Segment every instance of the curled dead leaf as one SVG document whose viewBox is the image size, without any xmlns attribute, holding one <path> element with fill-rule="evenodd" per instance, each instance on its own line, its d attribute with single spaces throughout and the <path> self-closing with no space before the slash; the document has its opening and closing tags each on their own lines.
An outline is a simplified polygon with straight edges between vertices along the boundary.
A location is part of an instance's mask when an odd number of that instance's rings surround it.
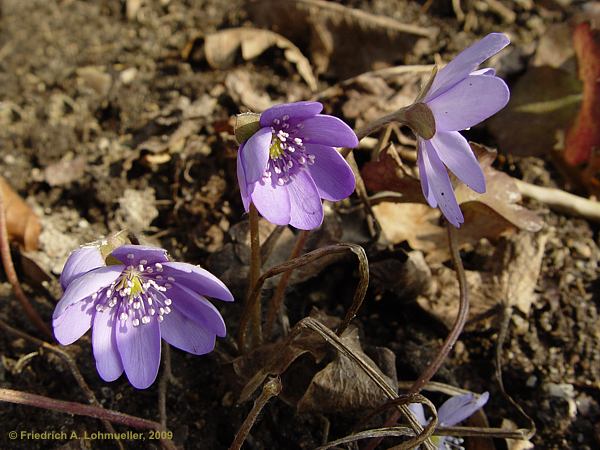
<svg viewBox="0 0 600 450">
<path fill-rule="evenodd" d="M 38 242 L 41 231 L 41 222 L 29 205 L 13 190 L 3 177 L 0 176 L 0 188 L 3 197 L 9 238 L 17 242 L 24 247 L 25 251 L 35 251 L 38 247 Z"/>
<path fill-rule="evenodd" d="M 206 59 L 210 66 L 217 69 L 225 69 L 233 66 L 239 49 L 244 60 L 254 59 L 268 49 L 274 46 L 283 50 L 285 59 L 296 65 L 299 74 L 313 91 L 317 89 L 317 82 L 309 61 L 295 45 L 286 38 L 272 31 L 261 29 L 244 27 L 246 28 L 233 28 L 219 31 L 206 37 L 204 50 Z"/>
</svg>

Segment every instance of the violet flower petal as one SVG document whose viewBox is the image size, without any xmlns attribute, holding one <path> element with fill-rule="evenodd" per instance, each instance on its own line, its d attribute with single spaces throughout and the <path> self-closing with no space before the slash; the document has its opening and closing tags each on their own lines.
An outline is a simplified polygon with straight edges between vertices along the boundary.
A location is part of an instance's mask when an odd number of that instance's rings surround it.
<svg viewBox="0 0 600 450">
<path fill-rule="evenodd" d="M 180 284 L 175 284 L 169 289 L 169 294 L 173 299 L 173 307 L 198 324 L 220 337 L 226 336 L 226 325 L 220 313 L 215 306 L 202 296 Z"/>
<path fill-rule="evenodd" d="M 242 162 L 242 155 L 244 144 L 239 147 L 236 164 L 237 166 L 237 172 L 238 184 L 240 189 L 240 193 L 245 211 L 248 212 L 251 199 L 250 195 L 248 191 L 248 186 Z"/>
<path fill-rule="evenodd" d="M 173 308 L 169 314 L 164 316 L 164 320 L 161 324 L 161 330 L 162 338 L 170 344 L 184 351 L 197 355 L 201 355 L 211 352 L 214 348 L 216 339 L 215 334 L 205 328 L 185 315 L 176 308 Z"/>
<path fill-rule="evenodd" d="M 153 265 L 157 263 L 163 263 L 169 261 L 166 250 L 157 247 L 138 245 L 123 245 L 112 251 L 111 256 L 112 256 L 127 266 L 131 265 L 136 266 L 140 264 L 147 265 Z"/>
<path fill-rule="evenodd" d="M 467 141 L 460 133 L 455 131 L 451 132 L 437 132 L 430 141 L 441 161 L 465 184 L 473 190 L 479 193 L 484 193 L 486 189 L 485 177 L 481 168 L 470 146 Z"/>
<path fill-rule="evenodd" d="M 269 157 L 269 153 L 272 137 L 272 132 L 270 128 L 265 127 L 260 129 L 245 142 L 241 162 L 246 178 L 246 183 L 254 183 L 261 179 L 265 171 Z"/>
<path fill-rule="evenodd" d="M 476 396 L 470 393 L 463 395 L 454 396 L 447 400 L 438 410 L 439 426 L 453 426 L 463 421 L 485 405 L 489 398 L 489 392 L 485 392 L 479 396 Z"/>
<path fill-rule="evenodd" d="M 106 265 L 98 247 L 91 246 L 89 247 L 82 247 L 72 252 L 69 256 L 62 271 L 60 278 L 60 283 L 63 290 L 66 290 L 67 286 L 77 277 L 97 268 Z"/>
<path fill-rule="evenodd" d="M 320 197 L 326 200 L 333 201 L 338 201 L 346 198 L 352 194 L 355 188 L 355 178 L 351 168 L 342 155 L 332 147 L 313 144 L 306 144 L 306 148 L 309 153 L 315 155 L 315 164 L 308 166 L 308 170 L 318 190 Z"/>
<path fill-rule="evenodd" d="M 92 334 L 92 347 L 98 373 L 102 379 L 109 382 L 115 380 L 120 377 L 124 369 L 118 349 L 117 345 L 115 327 L 119 325 L 116 321 L 115 308 L 111 309 L 104 309 L 100 311 L 96 311 L 93 321 Z"/>
<path fill-rule="evenodd" d="M 478 75 L 467 77 L 448 90 L 427 103 L 433 113 L 438 131 L 456 131 L 466 129 L 483 121 L 501 109 L 508 103 L 510 95 L 508 87 L 502 79 L 494 76 Z"/>
<path fill-rule="evenodd" d="M 466 77 L 472 72 L 476 70 L 479 65 L 508 45 L 510 41 L 506 35 L 502 33 L 491 33 L 486 36 L 458 54 L 454 59 L 438 72 L 434 80 L 428 93 L 422 101 L 427 102 L 454 85 Z"/>
<path fill-rule="evenodd" d="M 425 417 L 424 413 L 424 409 L 421 403 L 409 403 L 408 407 L 414 415 L 417 420 L 422 426 L 426 426 L 428 424 L 428 420 Z"/>
<path fill-rule="evenodd" d="M 56 340 L 62 345 L 70 345 L 81 337 L 90 329 L 92 322 L 92 318 L 94 310 L 94 302 L 89 298 L 72 305 L 67 308 L 61 316 L 53 319 L 53 329 Z"/>
<path fill-rule="evenodd" d="M 56 307 L 53 314 L 53 320 L 63 314 L 68 307 L 78 302 L 91 296 L 101 289 L 107 287 L 120 276 L 125 267 L 122 265 L 116 265 L 112 266 L 103 266 L 86 273 L 75 279 L 70 283 Z"/>
<path fill-rule="evenodd" d="M 437 208 L 437 202 L 434 195 L 429 183 L 427 171 L 426 171 L 423 158 L 423 155 L 425 151 L 425 141 L 421 139 L 418 139 L 418 143 L 417 162 L 419 169 L 419 175 L 423 194 L 427 201 L 429 205 L 433 208 Z"/>
<path fill-rule="evenodd" d="M 267 181 L 263 183 L 257 182 L 254 187 L 251 197 L 254 204 L 261 215 L 270 222 L 277 225 L 287 225 L 290 221 L 290 211 L 291 209 L 289 195 L 285 186 L 273 186 L 271 182 Z"/>
<path fill-rule="evenodd" d="M 424 168 L 429 182 L 429 187 L 433 194 L 442 212 L 448 221 L 457 228 L 465 221 L 455 197 L 452 185 L 445 167 L 429 141 L 425 141 L 424 146 L 424 151 L 422 152 Z"/>
<path fill-rule="evenodd" d="M 264 111 L 260 117 L 260 123 L 261 127 L 268 127 L 272 126 L 275 119 L 280 120 L 284 116 L 288 116 L 292 119 L 305 119 L 319 114 L 323 110 L 323 106 L 320 102 L 303 101 L 299 102 L 276 105 Z"/>
<path fill-rule="evenodd" d="M 297 173 L 294 181 L 286 186 L 289 196 L 291 208 L 290 213 L 290 225 L 303 230 L 310 230 L 319 227 L 322 223 L 324 215 L 321 199 L 315 183 L 309 174 L 305 170 Z"/>
<path fill-rule="evenodd" d="M 116 326 L 116 339 L 118 348 L 126 375 L 131 384 L 138 389 L 144 389 L 150 386 L 156 378 L 159 369 L 161 353 L 161 335 L 158 320 L 152 320 L 148 323 L 141 326 L 133 326 L 131 316 L 124 321 L 118 320 Z"/>
<path fill-rule="evenodd" d="M 317 144 L 334 147 L 344 147 L 353 148 L 358 146 L 358 138 L 352 129 L 345 123 L 337 117 L 326 115 L 318 115 L 308 118 L 300 123 L 301 131 L 299 132 L 305 144 Z"/>
<path fill-rule="evenodd" d="M 199 294 L 229 302 L 235 301 L 233 296 L 229 290 L 222 281 L 206 270 L 200 267 L 191 264 L 178 262 L 163 263 L 163 274 L 165 278 L 169 276 L 173 277 L 176 281 Z"/>
</svg>

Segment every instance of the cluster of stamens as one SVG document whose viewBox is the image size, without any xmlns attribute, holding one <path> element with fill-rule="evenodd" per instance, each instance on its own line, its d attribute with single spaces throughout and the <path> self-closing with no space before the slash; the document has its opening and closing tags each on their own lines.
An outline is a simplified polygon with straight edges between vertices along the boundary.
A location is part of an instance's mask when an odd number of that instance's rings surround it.
<svg viewBox="0 0 600 450">
<path fill-rule="evenodd" d="M 296 135 L 303 125 L 300 123 L 292 127 L 289 122 L 289 116 L 285 115 L 280 119 L 274 119 L 272 129 L 273 136 L 269 153 L 270 157 L 265 171 L 263 175 L 263 180 L 272 184 L 282 186 L 286 184 L 300 171 L 309 165 L 313 164 L 315 160 L 315 156 L 308 153 L 302 139 Z"/>
<path fill-rule="evenodd" d="M 131 316 L 131 322 L 134 327 L 150 323 L 153 317 L 159 322 L 164 321 L 164 316 L 168 315 L 171 311 L 172 300 L 165 294 L 175 280 L 172 276 L 165 277 L 162 275 L 163 267 L 161 263 L 149 264 L 147 260 L 141 259 L 137 265 L 128 265 L 120 277 L 107 288 L 102 289 L 92 295 L 92 301 L 97 302 L 95 307 L 98 312 L 117 307 L 118 319 L 123 322 L 127 321 Z M 126 258 L 132 262 L 135 256 L 129 253 Z"/>
</svg>

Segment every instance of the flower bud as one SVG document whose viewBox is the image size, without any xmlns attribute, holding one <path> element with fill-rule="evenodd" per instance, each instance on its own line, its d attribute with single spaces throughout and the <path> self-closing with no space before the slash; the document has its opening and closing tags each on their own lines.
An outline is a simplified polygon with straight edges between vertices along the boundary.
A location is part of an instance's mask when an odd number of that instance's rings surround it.
<svg viewBox="0 0 600 450">
<path fill-rule="evenodd" d="M 260 114 L 247 112 L 249 113 L 244 113 L 236 115 L 236 120 L 234 128 L 234 132 L 237 142 L 241 145 L 260 129 Z"/>
</svg>

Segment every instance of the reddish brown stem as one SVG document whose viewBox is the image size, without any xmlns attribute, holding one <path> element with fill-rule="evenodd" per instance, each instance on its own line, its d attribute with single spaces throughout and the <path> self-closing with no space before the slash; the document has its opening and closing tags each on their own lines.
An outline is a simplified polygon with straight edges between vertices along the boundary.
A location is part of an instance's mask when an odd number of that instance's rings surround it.
<svg viewBox="0 0 600 450">
<path fill-rule="evenodd" d="M 250 237 L 251 255 L 249 279 L 248 284 L 248 302 L 252 291 L 256 283 L 260 276 L 261 268 L 260 242 L 259 233 L 259 222 L 258 211 L 252 202 L 249 213 Z M 257 301 L 250 312 L 251 316 L 253 334 L 252 335 L 254 347 L 258 346 L 262 341 L 262 311 L 261 302 Z"/>
<path fill-rule="evenodd" d="M 276 318 L 281 310 L 285 291 L 293 271 L 293 269 L 282 274 L 270 303 L 266 318 L 265 331 L 265 335 L 267 339 L 270 337 Z M 291 252 L 288 261 L 298 257 L 304 247 L 310 231 L 301 230 L 298 235 L 294 247 Z"/>
<path fill-rule="evenodd" d="M 90 405 L 67 401 L 59 400 L 35 394 L 9 389 L 0 388 L 0 401 L 30 406 L 72 414 L 86 416 L 124 425 L 135 428 L 146 429 L 161 430 L 161 425 L 155 422 L 118 412 Z"/>
<path fill-rule="evenodd" d="M 230 450 L 240 450 L 248 435 L 255 423 L 260 413 L 269 400 L 274 396 L 278 396 L 281 391 L 282 387 L 279 377 L 272 377 L 265 383 L 261 394 L 255 401 L 252 409 L 242 424 L 235 437 L 229 449 Z"/>
<path fill-rule="evenodd" d="M 16 297 L 21 304 L 24 311 L 28 318 L 40 332 L 51 339 L 53 339 L 52 333 L 47 325 L 30 303 L 27 297 L 21 287 L 13 263 L 9 244 L 6 215 L 3 196 L 0 189 L 0 251 L 4 268 L 7 278 L 13 289 Z"/>
<path fill-rule="evenodd" d="M 413 384 L 409 390 L 408 395 L 416 394 L 426 385 L 437 372 L 454 346 L 462 332 L 468 316 L 469 307 L 468 290 L 464 268 L 460 257 L 455 228 L 451 224 L 447 223 L 448 238 L 451 256 L 456 272 L 459 284 L 460 296 L 459 310 L 454 324 L 451 330 L 439 351 L 434 359 L 425 370 Z M 386 422 L 384 426 L 387 427 L 395 425 L 400 416 L 399 412 L 395 411 Z M 366 448 L 366 450 L 371 450 L 375 449 L 383 439 L 379 438 L 372 441 Z"/>
</svg>

